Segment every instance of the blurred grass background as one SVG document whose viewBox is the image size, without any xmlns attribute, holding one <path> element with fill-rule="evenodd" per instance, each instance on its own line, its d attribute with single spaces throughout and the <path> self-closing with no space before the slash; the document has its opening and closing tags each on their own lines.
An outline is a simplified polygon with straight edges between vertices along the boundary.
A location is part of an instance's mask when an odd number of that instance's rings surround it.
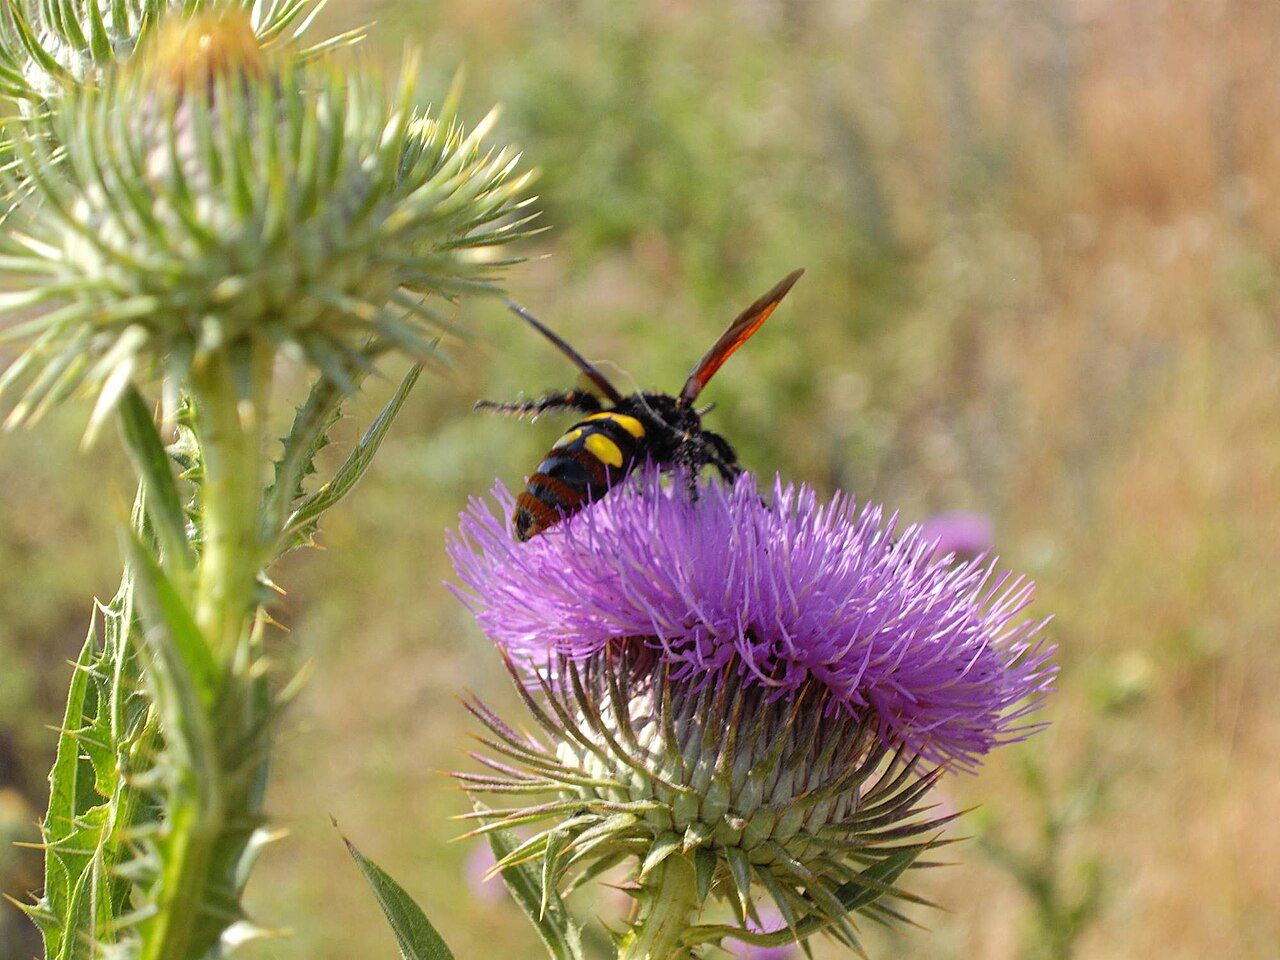
<svg viewBox="0 0 1280 960">
<path fill-rule="evenodd" d="M 1280 957 L 1280 589 L 1280 73 L 1280 6 L 1246 0 L 648 0 L 345 2 L 329 11 L 331 26 L 377 20 L 360 70 L 395 61 L 406 38 L 425 47 L 423 89 L 438 89 L 465 62 L 471 113 L 502 101 L 502 129 L 543 169 L 541 207 L 552 230 L 526 249 L 546 257 L 516 271 L 511 291 L 624 384 L 672 389 L 738 309 L 796 265 L 809 270 L 780 313 L 713 383 L 714 425 L 736 441 L 747 464 L 889 503 L 913 521 L 943 509 L 973 509 L 994 518 L 1001 556 L 1042 583 L 1038 612 L 1055 612 L 1063 682 L 1048 711 L 1054 728 L 1024 749 L 999 751 L 979 775 L 951 780 L 949 803 L 983 805 L 954 832 L 981 837 L 951 848 L 957 864 L 916 880 L 946 911 L 910 910 L 932 932 L 868 933 L 873 958 Z M 424 382 L 362 489 L 328 520 L 321 551 L 296 556 L 278 579 L 290 591 L 278 615 L 316 674 L 282 741 L 271 805 L 292 836 L 265 859 L 253 891 L 259 915 L 293 932 L 250 951 L 255 958 L 392 956 L 393 947 L 329 824 L 329 816 L 421 898 L 460 956 L 536 957 L 541 950 L 513 907 L 474 901 L 463 881 L 468 846 L 445 844 L 465 803 L 438 771 L 464 763 L 463 687 L 509 704 L 497 658 L 446 591 L 442 535 L 468 496 L 521 477 L 558 431 L 470 413 L 477 395 L 509 397 L 571 382 L 568 365 L 495 305 L 467 303 L 459 320 L 477 333 L 450 376 Z M 131 485 L 110 444 L 78 452 L 84 410 L 61 413 L 55 431 L 0 439 L 0 885 L 18 895 L 39 883 L 32 859 L 3 841 L 32 838 L 71 657 L 84 637 L 91 594 L 110 596 L 119 570 L 112 525 Z M 333 456 L 348 448 L 389 388 L 362 397 Z M 30 956 L 19 920 L 0 920 L 0 959 Z M 616 914 L 608 898 L 583 913 Z"/>
</svg>

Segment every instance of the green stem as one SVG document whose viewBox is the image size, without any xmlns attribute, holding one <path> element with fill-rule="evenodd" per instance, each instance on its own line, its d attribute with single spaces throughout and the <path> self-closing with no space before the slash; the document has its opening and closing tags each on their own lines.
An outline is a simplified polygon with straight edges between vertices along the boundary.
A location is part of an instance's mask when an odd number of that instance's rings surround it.
<svg viewBox="0 0 1280 960">
<path fill-rule="evenodd" d="M 201 525 L 203 541 L 195 607 L 197 620 L 217 658 L 221 660 L 235 649 L 254 606 L 254 592 L 262 558 L 258 522 L 264 443 L 263 416 L 271 358 L 261 349 L 251 363 L 251 396 L 239 396 L 231 358 L 221 350 L 211 355 L 209 361 L 193 372 L 192 387 L 196 409 L 196 427 L 203 465 Z"/>
<path fill-rule="evenodd" d="M 200 525 L 202 540 L 194 601 L 195 619 L 222 673 L 216 689 L 202 691 L 207 698 L 202 716 L 185 718 L 192 755 L 180 764 L 165 804 L 165 826 L 155 914 L 144 929 L 140 960 L 197 960 L 214 948 L 227 922 L 225 903 L 239 894 L 231 874 L 259 815 L 259 798 L 247 786 L 245 767 L 253 758 L 238 754 L 235 745 L 249 743 L 261 725 L 261 695 L 250 649 L 256 605 L 255 591 L 263 559 L 259 512 L 265 463 L 265 413 L 272 361 L 270 351 L 251 346 L 250 352 L 215 351 L 192 373 L 191 388 L 202 467 Z"/>
<path fill-rule="evenodd" d="M 656 870 L 647 883 L 643 909 L 638 922 L 619 947 L 618 960 L 683 960 L 690 956 L 690 949 L 684 939 L 699 909 L 695 869 L 692 860 L 678 854 L 670 857 Z"/>
<path fill-rule="evenodd" d="M 201 913 L 207 905 L 207 896 L 216 849 L 225 827 L 225 819 L 217 790 L 193 791 L 182 805 L 171 802 L 165 806 L 169 838 L 166 844 L 161 895 L 155 904 L 157 912 L 141 944 L 139 960 L 199 960 L 212 946 L 204 929 L 206 922 Z"/>
</svg>

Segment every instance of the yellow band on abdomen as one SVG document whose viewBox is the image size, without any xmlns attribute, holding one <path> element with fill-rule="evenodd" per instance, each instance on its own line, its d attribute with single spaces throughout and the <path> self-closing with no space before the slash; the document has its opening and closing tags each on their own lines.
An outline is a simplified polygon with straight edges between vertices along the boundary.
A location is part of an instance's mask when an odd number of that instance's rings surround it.
<svg viewBox="0 0 1280 960">
<path fill-rule="evenodd" d="M 621 467 L 623 462 L 623 455 L 618 445 L 601 433 L 591 433 L 585 438 L 584 443 L 586 450 L 606 465 L 614 467 Z"/>
<path fill-rule="evenodd" d="M 586 417 L 585 421 L 608 420 L 617 424 L 637 439 L 643 437 L 646 430 L 638 419 L 628 415 L 609 412 L 601 412 Z"/>
<path fill-rule="evenodd" d="M 561 449 L 571 444 L 579 438 L 584 432 L 582 428 L 576 428 L 567 432 L 558 439 L 553 445 L 552 449 Z"/>
</svg>

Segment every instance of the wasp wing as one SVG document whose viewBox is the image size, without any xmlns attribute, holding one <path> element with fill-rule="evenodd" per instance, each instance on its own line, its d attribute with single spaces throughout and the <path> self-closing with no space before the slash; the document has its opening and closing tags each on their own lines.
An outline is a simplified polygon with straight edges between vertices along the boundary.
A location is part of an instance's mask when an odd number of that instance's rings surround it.
<svg viewBox="0 0 1280 960">
<path fill-rule="evenodd" d="M 524 320 L 545 337 L 576 365 L 602 393 L 605 397 L 615 404 L 621 403 L 624 399 L 622 394 L 613 386 L 603 374 L 559 336 L 525 309 L 509 299 L 507 303 L 510 310 Z"/>
<path fill-rule="evenodd" d="M 679 394 L 679 402 L 683 407 L 692 404 L 712 377 L 728 358 L 760 328 L 803 273 L 803 269 L 798 269 L 788 275 L 740 314 L 708 352 L 695 366 Z"/>
</svg>

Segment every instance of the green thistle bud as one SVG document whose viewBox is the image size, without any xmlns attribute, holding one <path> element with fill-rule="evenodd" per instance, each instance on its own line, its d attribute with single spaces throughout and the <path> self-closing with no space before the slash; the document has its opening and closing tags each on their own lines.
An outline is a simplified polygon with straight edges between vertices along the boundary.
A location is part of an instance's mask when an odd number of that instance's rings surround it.
<svg viewBox="0 0 1280 960">
<path fill-rule="evenodd" d="M 503 261 L 484 256 L 485 249 L 522 235 L 522 191 L 530 175 L 513 175 L 518 157 L 480 146 L 493 115 L 468 134 L 452 118 L 416 112 L 409 82 L 391 99 L 381 84 L 348 71 L 262 50 L 248 24 L 226 17 L 182 22 L 107 86 L 81 89 L 19 141 L 13 184 L 30 184 L 31 199 L 13 212 L 0 248 L 0 272 L 20 279 L 23 289 L 0 297 L 0 310 L 39 312 L 7 332 L 6 339 L 31 338 L 31 346 L 0 382 L 0 389 L 22 393 L 9 422 L 25 421 L 82 386 L 100 394 L 94 422 L 106 415 L 129 382 L 161 373 L 172 397 L 212 352 L 243 358 L 281 353 L 317 368 L 343 390 L 350 390 L 373 356 L 392 349 L 425 355 L 446 319 L 426 299 L 489 287 Z"/>
<path fill-rule="evenodd" d="M 791 941 L 822 931 L 855 948 L 859 941 L 848 915 L 855 911 L 882 918 L 898 917 L 891 900 L 909 896 L 894 885 L 950 818 L 929 818 L 923 799 L 943 768 L 925 769 L 917 754 L 888 744 L 871 722 L 833 713 L 821 692 L 773 700 L 728 669 L 714 685 L 691 686 L 652 664 L 606 656 L 579 663 L 565 659 L 539 677 L 540 697 L 526 691 L 522 675 L 512 667 L 527 707 L 549 738 L 546 743 L 518 733 L 477 701 L 468 706 L 495 737 L 483 741 L 497 756 L 474 755 L 495 774 L 455 774 L 471 793 L 547 795 L 547 802 L 496 810 L 480 809 L 474 816 L 486 822 L 477 832 L 549 821 L 501 865 L 538 859 L 552 884 L 572 889 L 621 861 L 636 863 L 634 894 L 645 920 L 624 943 L 620 956 L 657 959 L 685 957 L 698 945 L 736 936 L 763 943 Z M 752 891 L 764 890 L 787 923 L 785 930 L 762 935 Z M 728 903 L 735 925 L 693 922 L 716 899 Z"/>
</svg>

